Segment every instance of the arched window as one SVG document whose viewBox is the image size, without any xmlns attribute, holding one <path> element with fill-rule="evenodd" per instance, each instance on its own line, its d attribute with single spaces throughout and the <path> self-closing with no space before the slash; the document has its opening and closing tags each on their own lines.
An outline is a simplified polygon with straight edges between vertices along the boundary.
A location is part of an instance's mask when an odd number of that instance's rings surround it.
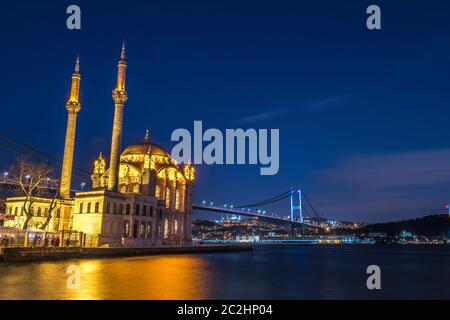
<svg viewBox="0 0 450 320">
<path fill-rule="evenodd" d="M 170 199 L 171 195 L 170 192 L 170 188 L 166 188 L 166 200 L 165 198 L 166 203 L 166 207 L 169 208 L 170 206 Z"/>
<path fill-rule="evenodd" d="M 156 185 L 155 190 L 155 196 L 156 198 L 160 198 L 161 194 L 160 186 L 158 185 Z"/>
<path fill-rule="evenodd" d="M 169 236 L 169 223 L 167 217 L 164 222 L 164 239 L 167 239 Z"/>
<path fill-rule="evenodd" d="M 141 221 L 140 228 L 140 236 L 141 238 L 145 238 L 146 225 L 144 221 Z"/>
<path fill-rule="evenodd" d="M 179 210 L 180 206 L 180 193 L 178 189 L 176 190 L 175 199 L 175 210 Z"/>
<path fill-rule="evenodd" d="M 126 221 L 124 224 L 123 235 L 124 237 L 128 237 L 129 235 L 130 224 L 129 221 Z"/>
<path fill-rule="evenodd" d="M 151 222 L 150 224 L 149 222 L 147 225 L 147 238 L 151 238 L 152 230 L 151 232 L 152 226 Z"/>
</svg>

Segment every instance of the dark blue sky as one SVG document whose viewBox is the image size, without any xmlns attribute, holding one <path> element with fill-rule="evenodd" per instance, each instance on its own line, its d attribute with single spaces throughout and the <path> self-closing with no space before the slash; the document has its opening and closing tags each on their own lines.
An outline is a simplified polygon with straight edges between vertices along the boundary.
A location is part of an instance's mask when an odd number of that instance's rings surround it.
<svg viewBox="0 0 450 320">
<path fill-rule="evenodd" d="M 450 134 L 448 129 L 450 112 L 450 2 L 446 1 L 205 1 L 11 1 L 2 5 L 0 16 L 1 42 L 1 131 L 62 159 L 66 119 L 65 101 L 68 94 L 75 56 L 80 52 L 82 77 L 81 88 L 82 109 L 78 119 L 75 165 L 89 171 L 99 151 L 109 155 L 113 110 L 111 91 L 115 85 L 117 61 L 122 40 L 127 41 L 128 83 L 129 101 L 125 108 L 124 146 L 143 139 L 145 129 L 149 128 L 152 140 L 171 149 L 170 134 L 176 128 L 192 129 L 194 120 L 202 120 L 205 128 L 280 128 L 280 170 L 277 176 L 259 176 L 259 166 L 198 166 L 195 199 L 234 204 L 256 202 L 300 184 L 315 205 L 325 216 L 347 220 L 382 221 L 442 212 L 443 204 L 450 200 Z M 366 7 L 377 3 L 382 9 L 382 31 L 370 31 L 365 28 Z M 71 4 L 80 5 L 82 13 L 82 31 L 70 31 L 65 27 L 66 7 Z M 16 156 L 0 148 L 0 166 L 6 168 Z M 288 201 L 271 209 L 287 214 Z"/>
</svg>

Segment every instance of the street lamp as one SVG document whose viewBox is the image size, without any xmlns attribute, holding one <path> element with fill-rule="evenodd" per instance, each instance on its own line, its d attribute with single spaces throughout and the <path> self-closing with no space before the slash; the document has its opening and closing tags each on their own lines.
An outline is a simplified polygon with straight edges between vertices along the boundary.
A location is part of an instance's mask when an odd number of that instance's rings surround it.
<svg viewBox="0 0 450 320">
<path fill-rule="evenodd" d="M 81 191 L 84 191 L 84 188 L 86 184 L 87 183 L 83 182 L 79 185 L 81 186 Z"/>
<path fill-rule="evenodd" d="M 4 181 L 5 182 L 6 182 L 9 174 L 6 170 L 4 173 L 3 171 Z"/>
</svg>

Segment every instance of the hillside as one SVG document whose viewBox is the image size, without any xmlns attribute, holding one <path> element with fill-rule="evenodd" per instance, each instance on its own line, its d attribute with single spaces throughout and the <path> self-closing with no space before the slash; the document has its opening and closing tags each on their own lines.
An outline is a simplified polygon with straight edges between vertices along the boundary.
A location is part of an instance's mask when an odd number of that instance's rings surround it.
<svg viewBox="0 0 450 320">
<path fill-rule="evenodd" d="M 450 215 L 431 215 L 415 219 L 412 219 L 395 222 L 382 223 L 372 224 L 358 230 L 358 233 L 381 232 L 391 235 L 397 235 L 404 231 L 412 232 L 413 234 L 431 237 L 432 236 L 445 236 L 450 237 Z"/>
</svg>

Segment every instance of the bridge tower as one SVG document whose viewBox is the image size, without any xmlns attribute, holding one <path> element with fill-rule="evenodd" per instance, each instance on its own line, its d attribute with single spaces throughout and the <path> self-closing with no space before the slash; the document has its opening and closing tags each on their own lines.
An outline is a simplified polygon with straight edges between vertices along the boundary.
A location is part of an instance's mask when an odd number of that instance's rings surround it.
<svg viewBox="0 0 450 320">
<path fill-rule="evenodd" d="M 292 190 L 290 199 L 291 199 L 290 205 L 291 203 L 290 209 L 291 217 L 291 221 L 297 221 L 303 223 L 302 201 L 302 199 L 301 190 L 302 189 L 298 188 Z M 295 212 L 298 212 L 297 218 L 296 216 Z"/>
</svg>

